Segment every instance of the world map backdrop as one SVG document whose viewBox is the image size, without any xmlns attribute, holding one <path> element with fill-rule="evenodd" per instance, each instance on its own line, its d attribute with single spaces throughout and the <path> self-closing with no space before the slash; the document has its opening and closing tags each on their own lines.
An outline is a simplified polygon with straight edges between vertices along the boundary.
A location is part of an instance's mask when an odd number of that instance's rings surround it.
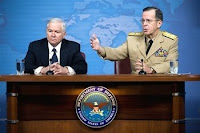
<svg viewBox="0 0 200 133">
<path fill-rule="evenodd" d="M 179 73 L 185 73 L 200 74 L 198 54 L 200 47 L 198 44 L 200 41 L 199 34 L 200 36 L 200 22 L 198 13 L 198 7 L 199 3 L 198 0 L 164 0 L 160 1 L 156 0 L 50 0 L 0 0 L 0 59 L 1 65 L 0 74 L 16 74 L 16 69 L 15 62 L 16 58 L 24 58 L 25 56 L 30 42 L 36 40 L 46 37 L 46 24 L 49 19 L 53 17 L 58 17 L 63 19 L 67 25 L 67 32 L 66 39 L 75 41 L 81 44 L 81 51 L 85 53 L 88 66 L 88 74 L 114 74 L 114 63 L 111 61 L 107 61 L 100 58 L 95 51 L 92 50 L 90 46 L 90 36 L 95 33 L 100 40 L 102 46 L 117 47 L 125 41 L 129 32 L 138 32 L 142 30 L 140 21 L 142 13 L 142 9 L 147 6 L 154 6 L 158 7 L 163 11 L 164 17 L 164 22 L 161 29 L 176 34 L 179 38 Z M 200 92 L 198 89 L 199 83 L 186 83 L 186 90 L 187 94 L 186 99 L 186 116 L 194 118 L 200 117 L 200 101 L 198 93 Z M 0 118 L 6 118 L 5 103 L 5 90 L 6 86 L 5 83 L 0 83 Z M 1 125 L 0 129 L 5 130 Z"/>
</svg>

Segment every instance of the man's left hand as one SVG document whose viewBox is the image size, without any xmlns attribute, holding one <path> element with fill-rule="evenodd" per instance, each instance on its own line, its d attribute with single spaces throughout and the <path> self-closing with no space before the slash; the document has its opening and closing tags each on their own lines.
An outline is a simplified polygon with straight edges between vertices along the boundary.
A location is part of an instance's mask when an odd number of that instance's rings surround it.
<svg viewBox="0 0 200 133">
<path fill-rule="evenodd" d="M 53 70 L 54 75 L 63 74 L 68 74 L 69 72 L 67 67 L 63 67 L 58 63 L 54 63 L 53 65 L 52 63 L 51 70 L 52 72 Z"/>
<path fill-rule="evenodd" d="M 138 74 L 142 69 L 143 68 L 143 69 L 146 73 L 151 74 L 152 73 L 152 69 L 143 62 L 143 66 L 142 67 L 142 63 L 141 60 L 138 59 L 135 64 L 135 69 Z"/>
</svg>

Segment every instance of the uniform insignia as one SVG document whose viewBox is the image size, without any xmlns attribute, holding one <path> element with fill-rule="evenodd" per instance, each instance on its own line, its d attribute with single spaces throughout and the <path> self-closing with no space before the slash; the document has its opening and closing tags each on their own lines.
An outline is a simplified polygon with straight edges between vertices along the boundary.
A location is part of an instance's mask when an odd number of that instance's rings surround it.
<svg viewBox="0 0 200 133">
<path fill-rule="evenodd" d="M 167 57 L 168 53 L 167 50 L 162 49 L 164 48 L 160 48 L 155 52 L 155 56 L 158 57 Z"/>
<path fill-rule="evenodd" d="M 143 32 L 131 32 L 127 35 L 130 36 L 142 36 L 143 34 Z"/>
<path fill-rule="evenodd" d="M 177 38 L 177 36 L 168 32 L 164 31 L 162 31 L 162 35 L 173 40 Z"/>
</svg>

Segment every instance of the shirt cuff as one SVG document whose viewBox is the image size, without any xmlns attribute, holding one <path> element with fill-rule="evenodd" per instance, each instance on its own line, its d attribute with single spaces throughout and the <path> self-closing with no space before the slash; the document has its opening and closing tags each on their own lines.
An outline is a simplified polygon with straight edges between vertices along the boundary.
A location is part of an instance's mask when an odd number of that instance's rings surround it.
<svg viewBox="0 0 200 133">
<path fill-rule="evenodd" d="M 36 75 L 40 74 L 43 67 L 44 66 L 41 66 L 39 67 L 34 70 L 34 74 Z"/>
<path fill-rule="evenodd" d="M 155 74 L 156 72 L 154 68 L 150 67 L 151 71 L 152 71 L 151 74 Z"/>
<path fill-rule="evenodd" d="M 75 75 L 76 73 L 72 67 L 68 66 L 66 66 L 68 70 L 67 76 L 68 75 Z"/>
</svg>

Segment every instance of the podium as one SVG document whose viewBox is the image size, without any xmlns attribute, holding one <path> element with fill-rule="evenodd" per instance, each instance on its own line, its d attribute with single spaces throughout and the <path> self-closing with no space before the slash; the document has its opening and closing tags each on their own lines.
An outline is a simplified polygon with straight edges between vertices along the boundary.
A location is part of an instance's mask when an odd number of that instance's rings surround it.
<svg viewBox="0 0 200 133">
<path fill-rule="evenodd" d="M 56 75 L 38 75 L 40 76 L 32 75 L 0 75 L 0 81 L 7 82 L 7 133 L 13 133 L 78 133 L 137 133 L 185 133 L 185 81 L 200 81 L 200 75 L 172 75 L 168 74 L 130 75 L 120 74 L 122 75 L 76 75 L 72 76 Z M 76 115 L 75 107 L 76 99 L 83 90 L 90 86 L 103 86 L 110 90 L 116 97 L 118 104 L 118 111 L 114 120 L 108 125 L 99 129 L 93 129 L 83 124 Z"/>
</svg>

